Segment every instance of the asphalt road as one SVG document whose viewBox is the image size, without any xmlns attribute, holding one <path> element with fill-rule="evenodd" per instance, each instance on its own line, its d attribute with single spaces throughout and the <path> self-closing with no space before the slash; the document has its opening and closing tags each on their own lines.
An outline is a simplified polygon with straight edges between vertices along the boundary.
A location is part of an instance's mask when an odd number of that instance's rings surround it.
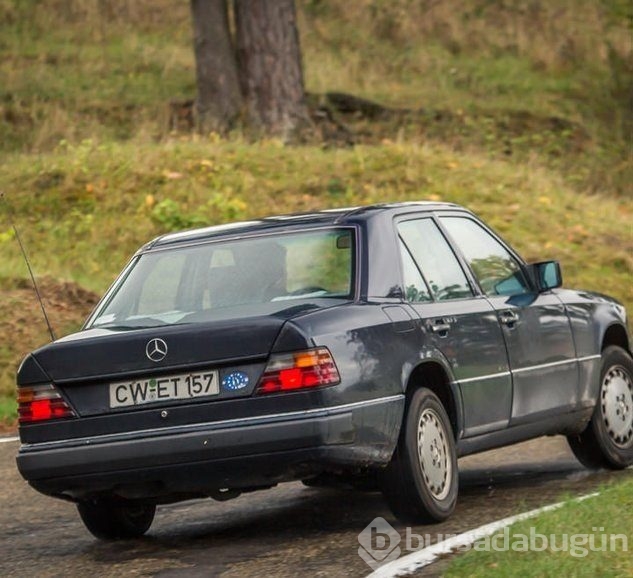
<svg viewBox="0 0 633 578">
<path fill-rule="evenodd" d="M 246 495 L 224 503 L 201 500 L 161 507 L 147 537 L 129 542 L 104 543 L 96 540 L 83 528 L 73 505 L 41 496 L 22 481 L 15 467 L 14 459 L 18 443 L 0 443 L 0 476 L 3 481 L 0 493 L 0 576 L 40 577 L 69 576 L 119 577 L 124 576 L 190 577 L 285 576 L 364 576 L 371 570 L 358 555 L 358 534 L 377 516 L 385 517 L 405 538 L 405 527 L 396 523 L 379 494 L 308 488 L 299 483 L 285 484 L 271 490 Z M 588 493 L 609 480 L 633 475 L 631 470 L 615 473 L 586 471 L 571 455 L 563 438 L 545 438 L 460 460 L 460 498 L 456 512 L 450 520 L 440 525 L 411 528 L 417 535 L 459 533 L 497 519 L 559 500 L 563 493 L 577 495 Z M 437 573 L 432 567 L 425 575 Z"/>
</svg>

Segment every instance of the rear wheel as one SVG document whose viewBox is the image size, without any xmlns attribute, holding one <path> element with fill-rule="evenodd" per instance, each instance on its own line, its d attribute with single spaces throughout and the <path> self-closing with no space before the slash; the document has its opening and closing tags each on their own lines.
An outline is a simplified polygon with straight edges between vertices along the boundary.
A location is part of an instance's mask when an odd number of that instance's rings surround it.
<svg viewBox="0 0 633 578">
<path fill-rule="evenodd" d="M 458 473 L 455 443 L 449 418 L 439 399 L 428 389 L 422 388 L 415 391 L 411 398 L 396 451 L 385 473 L 383 481 L 383 493 L 391 509 L 396 517 L 406 523 L 420 523 L 439 522 L 448 518 L 455 508 L 458 491 Z"/>
<path fill-rule="evenodd" d="M 577 459 L 585 466 L 594 469 L 598 468 L 621 469 L 633 464 L 633 361 L 628 353 L 620 347 L 610 346 L 603 351 L 599 393 L 595 409 L 590 423 L 581 434 L 567 437 L 569 444 Z"/>
<path fill-rule="evenodd" d="M 146 533 L 153 521 L 156 509 L 156 505 L 124 500 L 119 500 L 100 498 L 78 503 L 77 507 L 81 518 L 87 529 L 96 537 L 103 540 L 129 539 L 139 537 Z"/>
</svg>

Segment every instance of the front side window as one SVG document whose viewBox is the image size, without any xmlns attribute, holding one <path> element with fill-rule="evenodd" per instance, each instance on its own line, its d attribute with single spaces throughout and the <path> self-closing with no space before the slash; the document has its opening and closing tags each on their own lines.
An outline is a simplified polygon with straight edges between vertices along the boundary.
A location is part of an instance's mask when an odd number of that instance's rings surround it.
<svg viewBox="0 0 633 578">
<path fill-rule="evenodd" d="M 482 227 L 471 219 L 462 217 L 444 217 L 440 220 L 463 254 L 477 279 L 484 293 L 488 296 L 494 296 L 498 295 L 509 296 L 525 294 L 530 292 L 530 286 L 520 265 L 511 253 L 496 239 Z"/>
<path fill-rule="evenodd" d="M 469 283 L 455 255 L 438 227 L 432 220 L 427 218 L 402 222 L 398 224 L 398 231 L 401 239 L 410 253 L 429 286 L 435 299 L 440 300 L 467 298 L 473 296 Z"/>
<path fill-rule="evenodd" d="M 220 317 L 272 314 L 290 306 L 294 301 L 304 299 L 348 299 L 353 298 L 355 237 L 352 229 L 335 228 L 306 232 L 280 234 L 184 247 L 165 248 L 142 254 L 133 265 L 125 278 L 88 326 L 93 327 L 151 327 L 176 323 L 200 322 Z"/>
</svg>

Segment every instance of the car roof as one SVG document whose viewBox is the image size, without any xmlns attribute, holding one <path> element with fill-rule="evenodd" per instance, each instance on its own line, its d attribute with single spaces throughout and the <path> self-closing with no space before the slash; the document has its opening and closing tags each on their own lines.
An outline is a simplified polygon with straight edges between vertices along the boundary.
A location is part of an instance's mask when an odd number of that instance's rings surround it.
<svg viewBox="0 0 633 578">
<path fill-rule="evenodd" d="M 271 232 L 278 229 L 287 228 L 300 228 L 316 226 L 343 225 L 372 217 L 377 213 L 390 213 L 409 208 L 419 210 L 431 211 L 451 209 L 465 209 L 457 204 L 431 201 L 385 203 L 354 207 L 328 209 L 306 213 L 300 213 L 270 216 L 255 220 L 236 222 L 196 229 L 186 230 L 162 235 L 144 246 L 141 251 L 167 246 L 202 242 L 218 237 L 239 236 L 264 232 Z"/>
</svg>

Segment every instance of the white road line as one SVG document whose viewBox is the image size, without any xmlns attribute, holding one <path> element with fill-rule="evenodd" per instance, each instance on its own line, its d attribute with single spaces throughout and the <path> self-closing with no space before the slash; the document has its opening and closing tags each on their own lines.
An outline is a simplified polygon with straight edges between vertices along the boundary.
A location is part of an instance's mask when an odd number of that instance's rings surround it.
<svg viewBox="0 0 633 578">
<path fill-rule="evenodd" d="M 370 574 L 367 578 L 390 578 L 412 573 L 432 563 L 440 556 L 451 553 L 459 548 L 471 545 L 476 541 L 491 535 L 516 522 L 535 517 L 539 514 L 557 509 L 569 503 L 580 502 L 592 497 L 599 495 L 599 493 L 592 493 L 572 500 L 557 503 L 512 516 L 487 524 L 414 552 L 384 565 Z"/>
<path fill-rule="evenodd" d="M 3 437 L 1 438 L 0 439 L 0 443 L 6 443 L 18 441 L 20 439 L 17 437 Z"/>
</svg>

